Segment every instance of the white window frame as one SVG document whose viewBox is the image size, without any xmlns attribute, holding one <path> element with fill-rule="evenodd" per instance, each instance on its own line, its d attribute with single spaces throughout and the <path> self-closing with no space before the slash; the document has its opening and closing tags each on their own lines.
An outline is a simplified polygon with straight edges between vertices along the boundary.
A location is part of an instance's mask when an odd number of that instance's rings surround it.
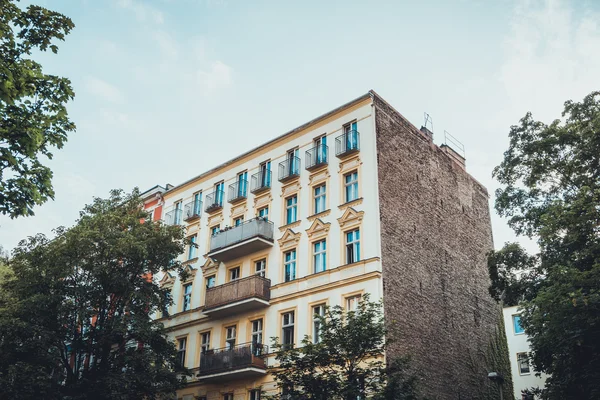
<svg viewBox="0 0 600 400">
<path fill-rule="evenodd" d="M 286 225 L 294 223 L 298 221 L 298 214 L 297 210 L 298 202 L 298 196 L 299 195 L 295 194 L 290 196 L 285 199 L 286 205 L 286 212 L 285 219 Z"/>
<path fill-rule="evenodd" d="M 313 242 L 313 272 L 318 273 L 327 270 L 327 243 L 326 238 L 322 240 Z M 322 269 L 318 271 L 319 259 L 322 265 Z M 317 245 L 322 245 L 318 251 L 317 249 Z"/>
<path fill-rule="evenodd" d="M 526 352 L 520 352 L 518 353 L 517 354 L 517 362 L 519 373 L 519 375 L 530 375 L 531 373 L 531 365 L 529 364 L 529 360 Z M 523 363 L 526 363 L 527 367 L 527 372 L 523 372 L 522 365 L 523 367 Z"/>
<path fill-rule="evenodd" d="M 288 282 L 292 281 L 296 279 L 296 275 L 297 269 L 296 271 L 297 263 L 296 265 L 297 258 L 297 254 L 296 249 L 292 249 L 284 252 L 284 282 Z M 290 272 L 290 279 L 288 279 L 288 275 L 286 272 L 289 266 L 291 272 L 293 266 L 293 277 Z M 288 261 L 288 253 L 290 257 Z M 293 254 L 293 259 L 292 257 Z"/>
<path fill-rule="evenodd" d="M 346 203 L 359 199 L 358 182 L 358 170 L 355 170 L 344 174 L 344 197 Z M 348 177 L 352 178 L 348 181 Z"/>
<path fill-rule="evenodd" d="M 295 340 L 295 311 L 289 311 L 281 314 L 282 322 L 282 345 L 286 346 L 293 347 Z M 291 332 L 291 343 L 285 343 L 286 337 L 286 332 Z M 287 322 L 286 320 L 287 317 Z"/>
<path fill-rule="evenodd" d="M 321 323 L 319 318 L 317 318 L 317 315 L 324 316 L 325 314 L 325 310 L 326 304 L 319 304 L 312 307 L 313 322 L 312 327 L 312 337 L 313 343 L 320 343 L 320 337 Z"/>
<path fill-rule="evenodd" d="M 345 309 L 347 312 L 354 311 L 354 312 L 358 310 L 358 307 L 360 302 L 362 298 L 362 295 L 359 294 L 355 295 L 349 296 L 345 298 Z"/>
<path fill-rule="evenodd" d="M 327 187 L 325 183 L 314 187 L 313 192 L 314 202 L 314 214 L 318 214 L 326 211 L 326 195 Z"/>
<path fill-rule="evenodd" d="M 203 354 L 209 351 L 210 349 L 210 341 L 211 333 L 212 332 L 209 331 L 201 333 L 201 344 L 200 349 L 201 347 L 201 353 Z"/>
<path fill-rule="evenodd" d="M 182 311 L 187 311 L 191 309 L 191 300 L 193 289 L 193 284 L 191 283 L 187 283 L 183 285 L 183 298 Z M 187 288 L 189 288 L 189 292 L 187 292 Z"/>
<path fill-rule="evenodd" d="M 262 277 L 266 277 L 266 258 L 261 259 L 254 262 L 255 269 L 255 273 L 256 275 L 260 275 Z"/>
<path fill-rule="evenodd" d="M 226 332 L 226 341 L 225 339 L 226 347 L 229 351 L 230 350 L 234 348 L 236 344 L 237 338 L 237 327 L 236 325 L 232 325 L 225 328 Z"/>
<path fill-rule="evenodd" d="M 344 232 L 346 244 L 345 245 L 345 250 L 346 264 L 354 263 L 360 261 L 360 228 L 355 229 Z M 348 241 L 348 234 L 352 233 L 352 240 Z"/>
<path fill-rule="evenodd" d="M 181 367 L 185 365 L 186 358 L 187 338 L 188 337 L 178 338 L 178 361 L 181 363 Z"/>
</svg>

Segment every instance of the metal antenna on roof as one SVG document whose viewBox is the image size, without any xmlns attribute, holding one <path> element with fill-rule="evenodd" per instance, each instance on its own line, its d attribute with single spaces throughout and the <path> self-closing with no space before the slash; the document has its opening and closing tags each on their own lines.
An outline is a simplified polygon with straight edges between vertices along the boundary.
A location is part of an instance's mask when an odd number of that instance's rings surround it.
<svg viewBox="0 0 600 400">
<path fill-rule="evenodd" d="M 426 112 L 424 112 L 424 127 L 428 129 L 432 132 L 433 132 L 433 124 L 431 116 Z M 428 126 L 429 123 L 429 128 Z"/>
</svg>

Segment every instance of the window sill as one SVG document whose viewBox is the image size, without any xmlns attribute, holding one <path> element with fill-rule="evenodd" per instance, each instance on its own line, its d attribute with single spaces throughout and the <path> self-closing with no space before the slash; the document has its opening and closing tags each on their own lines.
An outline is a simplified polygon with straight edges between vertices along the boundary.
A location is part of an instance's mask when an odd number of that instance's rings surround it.
<svg viewBox="0 0 600 400">
<path fill-rule="evenodd" d="M 189 259 L 183 262 L 182 261 L 182 266 L 184 266 L 196 263 L 198 261 L 199 257 L 197 255 L 196 257 Z"/>
<path fill-rule="evenodd" d="M 308 217 L 307 216 L 307 220 L 312 222 L 313 221 L 318 218 L 326 217 L 327 216 L 331 213 L 331 209 L 328 209 L 319 213 L 314 214 Z"/>
<path fill-rule="evenodd" d="M 353 207 L 362 204 L 363 200 L 363 198 L 361 197 L 359 198 L 354 200 L 343 204 L 338 206 L 339 210 L 343 210 L 349 207 Z"/>
<path fill-rule="evenodd" d="M 300 226 L 301 222 L 301 220 L 298 220 L 294 222 L 289 224 L 284 225 L 279 227 L 279 230 L 282 232 L 288 229 L 291 229 Z"/>
</svg>

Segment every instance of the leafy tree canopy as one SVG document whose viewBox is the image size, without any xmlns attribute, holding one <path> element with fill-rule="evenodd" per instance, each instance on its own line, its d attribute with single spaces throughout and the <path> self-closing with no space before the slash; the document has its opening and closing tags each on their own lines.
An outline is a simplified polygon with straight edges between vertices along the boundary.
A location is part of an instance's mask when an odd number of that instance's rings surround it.
<svg viewBox="0 0 600 400">
<path fill-rule="evenodd" d="M 74 98 L 74 93 L 69 79 L 44 73 L 41 65 L 30 58 L 34 51 L 58 51 L 56 41 L 62 41 L 75 25 L 68 17 L 32 4 L 24 11 L 12 0 L 0 0 L 0 213 L 13 217 L 33 215 L 33 206 L 41 204 L 55 196 L 51 181 L 52 171 L 42 163 L 41 157 L 52 159 L 52 148 L 62 148 L 67 139 L 67 134 L 75 129 L 75 125 L 68 118 L 66 103 Z"/>
<path fill-rule="evenodd" d="M 380 302 L 370 302 L 367 294 L 360 303 L 356 311 L 345 312 L 340 306 L 326 307 L 324 315 L 315 314 L 314 318 L 318 321 L 318 340 L 305 335 L 299 348 L 280 343 L 277 338 L 272 338 L 277 364 L 270 369 L 282 393 L 268 395 L 267 399 L 340 400 L 373 399 L 378 400 L 417 400 L 417 380 L 410 372 L 408 359 L 398 359 L 393 361 L 387 369 L 383 362 L 383 352 L 386 346 L 385 337 L 386 331 Z"/>
<path fill-rule="evenodd" d="M 536 239 L 540 250 L 539 254 L 530 255 L 517 244 L 508 244 L 500 251 L 490 255 L 489 266 L 492 282 L 491 295 L 512 305 L 518 303 L 522 309 L 521 323 L 531 340 L 531 360 L 536 371 L 551 374 L 540 394 L 545 399 L 600 399 L 600 92 L 592 92 L 580 102 L 566 101 L 562 121 L 557 120 L 548 125 L 534 120 L 529 112 L 510 132 L 510 144 L 502 162 L 494 171 L 494 176 L 502 185 L 496 194 L 496 210 L 506 218 L 517 234 Z"/>
<path fill-rule="evenodd" d="M 181 269 L 181 265 L 173 261 L 184 249 L 182 228 L 149 221 L 141 222 L 146 216 L 136 190 L 131 194 L 113 191 L 109 199 L 97 199 L 83 210 L 76 225 L 69 229 L 59 228 L 51 241 L 41 234 L 22 241 L 10 261 L 13 278 L 1 283 L 0 292 L 10 293 L 9 297 L 0 298 L 0 399 L 147 399 L 170 398 L 183 382 L 182 375 L 188 373 L 177 365 L 177 354 L 174 344 L 167 337 L 162 324 L 150 317 L 170 302 L 166 292 L 152 278 L 163 271 Z"/>
</svg>

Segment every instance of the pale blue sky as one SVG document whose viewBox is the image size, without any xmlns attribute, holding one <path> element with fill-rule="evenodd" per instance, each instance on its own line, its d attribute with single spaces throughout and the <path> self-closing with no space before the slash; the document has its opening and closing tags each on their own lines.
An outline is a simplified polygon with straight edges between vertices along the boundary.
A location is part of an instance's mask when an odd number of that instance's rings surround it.
<svg viewBox="0 0 600 400">
<path fill-rule="evenodd" d="M 374 89 L 416 125 L 421 126 L 425 110 L 433 117 L 436 144 L 441 142 L 445 129 L 465 143 L 468 170 L 492 192 L 497 187 L 490 175 L 506 148 L 508 128 L 531 109 L 536 118 L 548 121 L 559 116 L 565 99 L 580 99 L 600 84 L 600 1 L 499 1 L 262 1 L 192 0 L 39 0 L 33 2 L 64 13 L 72 18 L 77 26 L 60 47 L 59 54 L 39 57 L 49 73 L 71 77 L 77 98 L 68 108 L 78 130 L 50 164 L 55 173 L 56 200 L 36 208 L 34 217 L 12 220 L 0 216 L 0 245 L 12 249 L 20 239 L 38 232 L 49 233 L 54 226 L 73 224 L 81 207 L 95 196 L 106 196 L 110 188 L 148 188 L 156 184 L 177 184 L 293 128 L 370 90 Z M 496 215 L 492 218 L 496 247 L 515 236 Z"/>
</svg>

